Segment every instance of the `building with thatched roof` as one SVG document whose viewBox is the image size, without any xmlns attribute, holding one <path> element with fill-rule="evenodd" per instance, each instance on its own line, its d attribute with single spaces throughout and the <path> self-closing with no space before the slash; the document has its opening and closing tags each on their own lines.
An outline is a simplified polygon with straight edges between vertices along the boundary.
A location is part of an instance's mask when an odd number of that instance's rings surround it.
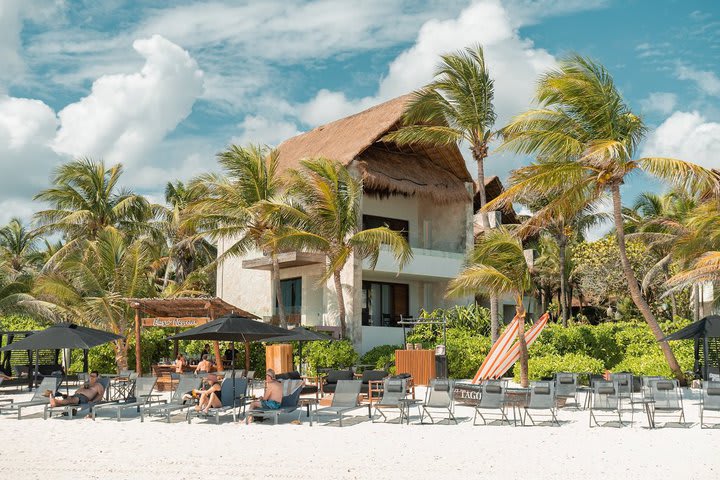
<svg viewBox="0 0 720 480">
<path fill-rule="evenodd" d="M 363 352 L 379 344 L 402 343 L 402 328 L 396 328 L 401 317 L 416 317 L 421 310 L 449 306 L 455 302 L 444 298 L 447 282 L 458 275 L 468 250 L 473 246 L 474 182 L 456 145 L 438 147 L 402 146 L 382 140 L 386 134 L 398 128 L 406 103 L 410 97 L 406 95 L 319 127 L 284 141 L 278 148 L 279 171 L 298 167 L 301 160 L 321 156 L 340 161 L 363 183 L 363 222 L 365 227 L 386 225 L 405 234 L 413 250 L 413 260 L 400 271 L 389 252 L 382 251 L 375 269 L 357 258 L 349 262 L 342 274 L 349 334 Z M 335 292 L 332 281 L 319 284 L 326 263 L 323 255 L 305 252 L 288 252 L 280 256 L 280 272 L 285 308 L 291 321 L 305 325 L 333 326 L 338 324 Z M 218 293 L 229 302 L 243 305 L 267 319 L 272 319 L 277 313 L 271 286 L 269 258 L 257 253 L 238 260 L 228 260 L 218 269 Z M 459 299 L 457 303 L 465 304 L 472 299 Z M 221 240 L 219 254 L 226 247 Z"/>
</svg>

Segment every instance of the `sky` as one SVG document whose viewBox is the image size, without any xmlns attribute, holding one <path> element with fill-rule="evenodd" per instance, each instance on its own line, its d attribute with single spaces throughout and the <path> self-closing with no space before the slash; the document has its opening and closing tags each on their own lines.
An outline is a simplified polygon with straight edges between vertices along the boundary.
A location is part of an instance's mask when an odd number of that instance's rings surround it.
<svg viewBox="0 0 720 480">
<path fill-rule="evenodd" d="M 275 146 L 286 138 L 419 88 L 430 80 L 440 55 L 478 43 L 483 45 L 496 90 L 497 128 L 532 105 L 536 78 L 570 53 L 585 54 L 606 65 L 633 111 L 641 114 L 649 129 L 638 154 L 675 157 L 720 169 L 720 2 L 709 0 L 362 0 L 167 1 L 153 0 L 0 0 L 0 225 L 15 215 L 29 220 L 40 205 L 31 198 L 48 185 L 54 167 L 73 158 L 86 156 L 124 165 L 123 184 L 160 202 L 166 182 L 216 169 L 215 155 L 232 143 L 261 143 Z M 512 169 L 528 163 L 530 158 L 490 154 L 485 172 L 505 180 Z M 626 205 L 642 191 L 662 192 L 663 185 L 640 173 L 622 187 Z M 474 174 L 477 168 L 468 160 L 468 170 Z"/>
</svg>

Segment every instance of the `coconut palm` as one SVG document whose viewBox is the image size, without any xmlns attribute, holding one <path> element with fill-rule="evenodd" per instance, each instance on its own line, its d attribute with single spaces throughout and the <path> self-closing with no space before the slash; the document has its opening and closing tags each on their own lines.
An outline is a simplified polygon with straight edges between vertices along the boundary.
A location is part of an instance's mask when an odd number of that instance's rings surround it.
<svg viewBox="0 0 720 480">
<path fill-rule="evenodd" d="M 278 174 L 277 151 L 258 145 L 239 146 L 233 145 L 218 155 L 218 161 L 224 173 L 202 175 L 193 180 L 191 188 L 196 199 L 189 205 L 190 216 L 185 228 L 190 228 L 217 241 L 221 239 L 232 242 L 217 259 L 221 262 L 228 258 L 242 256 L 254 250 L 258 250 L 269 255 L 272 266 L 272 281 L 278 306 L 279 319 L 282 327 L 286 327 L 287 323 L 280 283 L 280 270 L 278 256 L 283 247 L 280 237 L 283 227 L 282 221 L 267 204 L 280 196 L 282 184 Z"/>
<path fill-rule="evenodd" d="M 34 292 L 37 297 L 55 305 L 65 317 L 79 323 L 110 330 L 124 338 L 114 342 L 117 369 L 126 369 L 128 365 L 128 345 L 126 337 L 131 333 L 134 322 L 134 312 L 123 299 L 149 297 L 154 296 L 155 290 L 150 272 L 151 257 L 148 253 L 146 243 L 140 240 L 129 241 L 125 235 L 112 227 L 107 227 L 96 235 L 95 240 L 83 240 L 57 263 L 53 269 L 45 272 L 37 279 Z"/>
<path fill-rule="evenodd" d="M 494 92 L 494 84 L 485 61 L 482 45 L 476 45 L 453 53 L 441 56 L 441 62 L 435 72 L 433 81 L 421 89 L 413 93 L 403 117 L 403 127 L 386 135 L 383 139 L 403 145 L 422 144 L 434 146 L 467 143 L 470 148 L 471 154 L 477 165 L 477 189 L 481 207 L 485 207 L 486 201 L 484 163 L 488 156 L 490 143 L 498 134 L 493 128 L 496 118 L 493 102 Z M 491 318 L 491 334 L 493 343 L 497 338 L 499 331 L 498 299 L 494 294 L 490 296 Z M 490 227 L 485 211 L 481 211 L 480 220 L 483 231 Z"/>
<path fill-rule="evenodd" d="M 623 99 L 606 69 L 589 59 L 575 55 L 560 62 L 559 68 L 541 76 L 536 93 L 540 107 L 517 116 L 502 131 L 505 141 L 502 148 L 523 154 L 533 154 L 544 160 L 513 172 L 511 185 L 500 198 L 486 206 L 486 210 L 505 204 L 513 198 L 531 194 L 544 194 L 553 199 L 532 217 L 531 222 L 538 227 L 561 215 L 567 216 L 591 203 L 595 203 L 607 192 L 612 197 L 613 215 L 622 266 L 631 296 L 658 341 L 664 336 L 640 288 L 627 256 L 620 186 L 641 169 L 690 190 L 707 192 L 720 190 L 718 175 L 691 163 L 669 158 L 635 158 L 636 151 L 646 131 L 643 121 L 632 112 Z M 678 378 L 683 379 L 681 370 L 667 342 L 659 342 L 671 369 Z"/>
<path fill-rule="evenodd" d="M 52 179 L 53 186 L 37 194 L 34 199 L 49 203 L 52 208 L 35 213 L 35 220 L 39 225 L 37 233 L 62 233 L 67 242 L 61 251 L 66 251 L 83 239 L 95 240 L 106 228 L 116 228 L 132 234 L 142 231 L 153 214 L 153 208 L 143 196 L 135 194 L 129 190 L 119 187 L 118 183 L 123 171 L 121 163 L 107 168 L 103 161 L 96 161 L 89 158 L 81 158 L 59 166 L 56 170 Z"/>
<path fill-rule="evenodd" d="M 528 384 L 528 353 L 524 330 L 526 312 L 523 303 L 524 295 L 531 291 L 533 287 L 531 272 L 524 255 L 524 248 L 519 237 L 505 228 L 505 226 L 488 232 L 479 239 L 465 266 L 456 279 L 452 280 L 448 287 L 447 295 L 455 297 L 479 293 L 502 295 L 512 295 L 516 303 L 516 315 L 519 320 L 518 339 L 520 350 L 521 383 L 525 388 Z"/>
<path fill-rule="evenodd" d="M 5 262 L 13 269 L 18 272 L 24 272 L 37 265 L 37 233 L 28 230 L 19 218 L 12 218 L 8 224 L 0 229 L 0 257 Z"/>
<path fill-rule="evenodd" d="M 297 205 L 277 203 L 273 205 L 280 214 L 292 221 L 293 226 L 283 236 L 283 240 L 301 248 L 325 254 L 327 258 L 327 267 L 321 282 L 333 279 L 337 299 L 339 320 L 343 337 L 347 335 L 346 312 L 340 272 L 353 257 L 370 258 L 371 269 L 376 265 L 382 245 L 395 257 L 400 269 L 412 258 L 412 251 L 407 241 L 401 234 L 386 227 L 360 229 L 362 214 L 360 203 L 363 192 L 362 183 L 354 178 L 346 168 L 338 162 L 324 158 L 302 160 L 300 169 L 288 171 L 288 194 L 298 201 Z"/>
</svg>

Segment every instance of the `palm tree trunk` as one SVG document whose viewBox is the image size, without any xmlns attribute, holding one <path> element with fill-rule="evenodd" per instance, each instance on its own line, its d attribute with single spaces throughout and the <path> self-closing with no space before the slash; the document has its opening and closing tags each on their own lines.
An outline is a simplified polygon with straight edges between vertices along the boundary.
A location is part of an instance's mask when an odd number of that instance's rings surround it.
<svg viewBox="0 0 720 480">
<path fill-rule="evenodd" d="M 568 313 L 567 294 L 566 247 L 566 241 L 563 237 L 558 239 L 559 258 L 560 280 L 560 304 L 562 316 L 562 323 L 563 327 L 567 327 L 569 317 Z"/>
<path fill-rule="evenodd" d="M 679 381 L 684 384 L 685 380 L 679 365 L 667 341 L 660 341 L 665 336 L 653 315 L 648 304 L 642 294 L 636 277 L 633 271 L 628 258 L 626 249 L 624 227 L 622 215 L 622 207 L 620 189 L 619 185 L 613 185 L 611 189 L 613 204 L 613 212 L 619 251 L 622 266 L 628 285 L 631 296 L 635 304 L 640 311 L 654 336 L 659 342 L 661 348 L 671 370 Z"/>
<path fill-rule="evenodd" d="M 341 332 L 341 337 L 345 338 L 347 334 L 347 330 L 346 319 L 345 317 L 346 313 L 344 301 L 344 297 L 341 280 L 340 273 L 339 271 L 335 271 L 333 274 L 334 283 L 336 291 L 337 296 L 338 308 L 338 313 L 340 322 Z"/>
<path fill-rule="evenodd" d="M 491 295 L 489 301 L 490 305 L 491 329 L 491 340 L 493 344 L 498 340 L 499 336 L 499 317 L 498 312 L 499 308 L 499 304 L 497 295 Z"/>
<path fill-rule="evenodd" d="M 164 291 L 166 288 L 169 282 L 170 270 L 170 268 L 172 264 L 172 257 L 168 256 L 168 261 L 166 265 L 165 273 L 164 273 L 162 289 Z"/>
<path fill-rule="evenodd" d="M 522 387 L 526 387 L 529 385 L 528 370 L 528 361 L 529 357 L 525 335 L 525 312 L 522 300 L 522 296 L 520 296 L 517 301 L 516 311 L 518 318 L 518 341 L 520 353 L 519 363 L 520 365 L 520 382 Z"/>
<path fill-rule="evenodd" d="M 115 350 L 115 357 L 117 372 L 118 373 L 122 370 L 128 370 L 128 344 L 125 339 L 121 339 L 114 342 L 113 341 L 113 345 Z"/>
<path fill-rule="evenodd" d="M 276 299 L 278 306 L 278 313 L 280 325 L 283 328 L 287 328 L 287 322 L 282 294 L 281 282 L 280 281 L 279 263 L 277 256 L 274 252 L 271 255 L 272 260 L 273 282 L 275 287 Z"/>
</svg>

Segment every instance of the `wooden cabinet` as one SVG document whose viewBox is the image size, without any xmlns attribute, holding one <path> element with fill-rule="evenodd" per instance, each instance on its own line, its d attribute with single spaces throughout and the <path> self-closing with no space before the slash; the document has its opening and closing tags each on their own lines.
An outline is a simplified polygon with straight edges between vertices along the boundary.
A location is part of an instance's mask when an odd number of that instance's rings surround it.
<svg viewBox="0 0 720 480">
<path fill-rule="evenodd" d="M 293 360 L 293 350 L 291 344 L 273 344 L 266 346 L 266 369 L 273 369 L 276 374 L 294 371 Z"/>
<path fill-rule="evenodd" d="M 396 358 L 396 373 L 409 373 L 413 378 L 415 385 L 428 385 L 431 379 L 436 378 L 435 361 L 435 350 L 395 350 Z"/>
</svg>

